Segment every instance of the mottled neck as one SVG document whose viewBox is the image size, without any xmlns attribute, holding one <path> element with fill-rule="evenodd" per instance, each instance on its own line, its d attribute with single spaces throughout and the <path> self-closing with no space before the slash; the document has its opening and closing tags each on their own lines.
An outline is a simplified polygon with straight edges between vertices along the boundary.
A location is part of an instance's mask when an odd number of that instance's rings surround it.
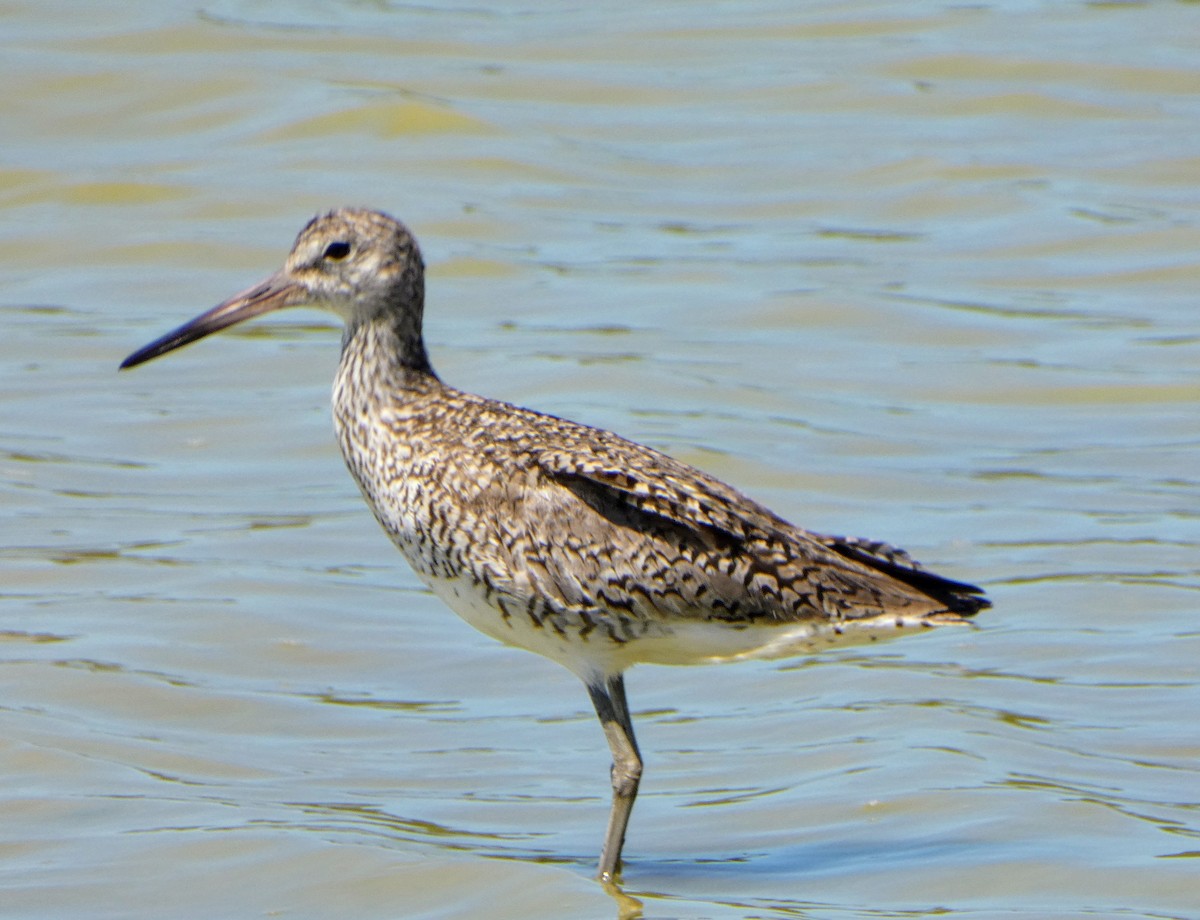
<svg viewBox="0 0 1200 920">
<path fill-rule="evenodd" d="M 362 316 L 347 324 L 343 339 L 339 378 L 356 390 L 380 392 L 423 391 L 441 385 L 428 359 L 421 330 L 422 312 L 419 299 L 415 305 L 402 309 L 383 309 L 371 315 Z"/>
</svg>

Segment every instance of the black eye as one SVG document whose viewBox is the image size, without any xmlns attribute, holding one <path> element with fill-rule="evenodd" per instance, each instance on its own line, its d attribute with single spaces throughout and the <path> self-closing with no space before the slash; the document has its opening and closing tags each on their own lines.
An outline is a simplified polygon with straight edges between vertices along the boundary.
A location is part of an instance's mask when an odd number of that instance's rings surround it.
<svg viewBox="0 0 1200 920">
<path fill-rule="evenodd" d="M 349 255 L 351 248 L 348 243 L 342 241 L 338 241 L 329 244 L 323 253 L 323 257 L 330 260 L 339 261 L 345 258 Z"/>
</svg>

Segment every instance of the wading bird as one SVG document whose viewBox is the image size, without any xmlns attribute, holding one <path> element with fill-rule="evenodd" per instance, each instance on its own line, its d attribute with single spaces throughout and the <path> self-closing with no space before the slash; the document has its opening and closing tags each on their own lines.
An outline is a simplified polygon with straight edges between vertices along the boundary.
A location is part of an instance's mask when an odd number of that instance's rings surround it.
<svg viewBox="0 0 1200 920">
<path fill-rule="evenodd" d="M 303 306 L 331 309 L 346 323 L 333 396 L 335 427 L 345 461 L 380 523 L 424 583 L 467 622 L 492 637 L 558 661 L 584 681 L 612 752 L 612 805 L 599 861 L 599 877 L 607 882 L 615 877 L 642 769 L 625 692 L 623 673 L 635 663 L 690 664 L 750 657 L 800 654 L 914 627 L 957 624 L 989 605 L 979 588 L 927 572 L 902 551 L 881 542 L 817 534 L 795 526 L 726 484 L 684 463 L 612 433 L 455 389 L 438 379 L 423 343 L 424 266 L 416 241 L 405 225 L 376 210 L 341 209 L 316 217 L 300 232 L 282 270 L 130 355 L 120 367 L 129 368 L 269 310 Z"/>
</svg>

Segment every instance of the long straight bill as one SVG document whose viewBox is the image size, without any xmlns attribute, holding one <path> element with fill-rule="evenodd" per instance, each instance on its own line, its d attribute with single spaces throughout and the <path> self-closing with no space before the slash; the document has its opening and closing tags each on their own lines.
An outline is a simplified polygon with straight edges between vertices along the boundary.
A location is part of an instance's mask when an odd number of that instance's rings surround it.
<svg viewBox="0 0 1200 920">
<path fill-rule="evenodd" d="M 307 295 L 303 288 L 280 274 L 272 276 L 261 283 L 236 295 L 131 354 L 120 365 L 121 369 L 131 368 L 209 335 L 241 322 L 271 311 L 304 303 Z"/>
</svg>

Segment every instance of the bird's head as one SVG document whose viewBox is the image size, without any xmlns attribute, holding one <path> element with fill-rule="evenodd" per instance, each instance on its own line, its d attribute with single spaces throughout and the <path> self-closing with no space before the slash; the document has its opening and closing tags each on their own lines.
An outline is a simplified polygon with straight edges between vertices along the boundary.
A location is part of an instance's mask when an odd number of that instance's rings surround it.
<svg viewBox="0 0 1200 920">
<path fill-rule="evenodd" d="M 282 269 L 258 284 L 234 296 L 128 356 L 120 368 L 130 368 L 250 318 L 286 307 L 308 306 L 331 310 L 351 326 L 368 320 L 384 311 L 406 311 L 419 330 L 423 300 L 423 263 L 416 240 L 402 223 L 379 211 L 345 208 L 314 217 L 299 234 Z"/>
</svg>

